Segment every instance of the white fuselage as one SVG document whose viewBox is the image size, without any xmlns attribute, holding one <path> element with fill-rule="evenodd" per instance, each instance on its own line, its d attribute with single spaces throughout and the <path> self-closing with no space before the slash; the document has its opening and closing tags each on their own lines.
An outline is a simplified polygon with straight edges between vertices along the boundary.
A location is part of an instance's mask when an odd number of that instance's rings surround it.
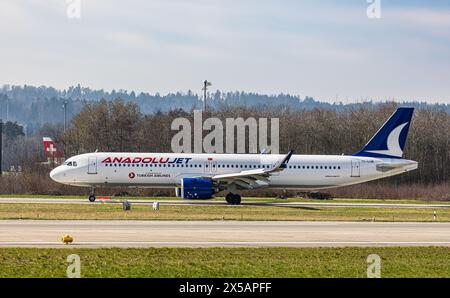
<svg viewBox="0 0 450 298">
<path fill-rule="evenodd" d="M 69 159 L 62 165 L 54 169 L 50 174 L 53 180 L 68 185 L 92 187 L 105 186 L 147 187 L 164 188 L 179 187 L 182 178 L 191 177 L 211 177 L 216 175 L 232 173 L 261 168 L 272 168 L 284 155 L 254 154 L 188 154 L 166 153 L 90 153 L 76 156 Z M 292 155 L 285 169 L 269 176 L 268 183 L 262 183 L 259 187 L 312 190 L 350 185 L 400 174 L 417 168 L 417 162 L 398 158 L 382 158 L 330 155 Z"/>
</svg>

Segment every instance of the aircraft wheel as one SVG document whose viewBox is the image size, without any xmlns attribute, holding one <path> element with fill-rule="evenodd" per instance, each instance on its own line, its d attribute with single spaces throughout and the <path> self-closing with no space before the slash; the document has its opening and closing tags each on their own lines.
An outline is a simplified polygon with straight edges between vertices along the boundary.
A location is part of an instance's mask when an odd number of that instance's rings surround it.
<svg viewBox="0 0 450 298">
<path fill-rule="evenodd" d="M 233 199 L 234 195 L 232 193 L 228 193 L 225 198 L 227 202 L 227 203 L 232 204 L 233 204 Z"/>
<path fill-rule="evenodd" d="M 229 193 L 228 193 L 225 198 L 228 203 L 232 205 L 239 205 L 241 202 L 241 196 L 237 194 Z"/>
<path fill-rule="evenodd" d="M 241 196 L 237 194 L 235 195 L 234 196 L 233 201 L 234 205 L 239 205 L 241 202 Z"/>
<path fill-rule="evenodd" d="M 90 195 L 89 197 L 89 201 L 92 202 L 94 202 L 96 199 L 95 195 Z"/>
</svg>

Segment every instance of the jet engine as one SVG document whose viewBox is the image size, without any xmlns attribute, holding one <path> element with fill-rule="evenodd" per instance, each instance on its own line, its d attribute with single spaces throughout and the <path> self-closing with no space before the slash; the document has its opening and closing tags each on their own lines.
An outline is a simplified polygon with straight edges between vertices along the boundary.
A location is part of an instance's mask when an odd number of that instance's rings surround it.
<svg viewBox="0 0 450 298">
<path fill-rule="evenodd" d="M 216 192 L 214 186 L 213 181 L 209 179 L 197 178 L 182 178 L 181 181 L 181 187 L 176 189 L 176 196 L 186 199 L 193 199 L 204 200 L 211 199 Z"/>
</svg>

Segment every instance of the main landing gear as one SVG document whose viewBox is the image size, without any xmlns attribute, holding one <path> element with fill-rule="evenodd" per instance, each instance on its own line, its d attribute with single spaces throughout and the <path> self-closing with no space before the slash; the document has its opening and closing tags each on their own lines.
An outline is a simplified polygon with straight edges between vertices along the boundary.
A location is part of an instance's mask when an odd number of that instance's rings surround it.
<svg viewBox="0 0 450 298">
<path fill-rule="evenodd" d="M 228 203 L 232 205 L 239 205 L 241 202 L 241 196 L 237 194 L 229 193 L 228 193 L 225 198 Z"/>
<path fill-rule="evenodd" d="M 90 202 L 94 202 L 96 199 L 95 193 L 95 189 L 93 186 L 91 189 L 91 192 L 88 199 L 89 199 Z"/>
</svg>

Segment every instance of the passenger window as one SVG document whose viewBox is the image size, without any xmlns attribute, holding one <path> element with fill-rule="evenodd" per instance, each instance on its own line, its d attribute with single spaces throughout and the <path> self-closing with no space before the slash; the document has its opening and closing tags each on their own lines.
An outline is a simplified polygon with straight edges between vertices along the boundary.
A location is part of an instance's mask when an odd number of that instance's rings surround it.
<svg viewBox="0 0 450 298">
<path fill-rule="evenodd" d="M 72 166 L 72 162 L 68 162 L 67 165 L 68 166 Z"/>
</svg>

